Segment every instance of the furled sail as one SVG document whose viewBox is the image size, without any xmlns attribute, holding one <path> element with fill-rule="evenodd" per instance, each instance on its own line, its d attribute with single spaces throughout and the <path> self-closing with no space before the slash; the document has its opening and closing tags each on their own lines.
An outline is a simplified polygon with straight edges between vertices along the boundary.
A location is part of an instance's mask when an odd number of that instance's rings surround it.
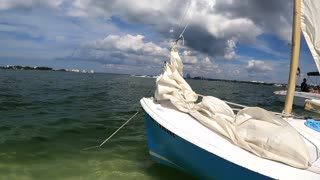
<svg viewBox="0 0 320 180">
<path fill-rule="evenodd" d="M 309 153 L 303 138 L 287 121 L 263 109 L 256 107 L 251 107 L 241 110 L 235 115 L 231 108 L 223 101 L 215 97 L 209 96 L 203 97 L 201 102 L 196 103 L 198 96 L 191 88 L 181 75 L 182 65 L 178 52 L 176 44 L 172 47 L 171 57 L 172 63 L 166 64 L 164 72 L 158 77 L 156 83 L 157 85 L 155 95 L 156 100 L 161 103 L 162 100 L 168 100 L 179 110 L 189 114 L 209 129 L 223 136 L 236 145 L 253 153 L 258 156 L 268 159 L 282 162 L 298 168 L 307 168 L 314 160 Z"/>
<path fill-rule="evenodd" d="M 318 0 L 302 0 L 301 7 L 301 28 L 304 36 L 312 55 L 317 67 L 317 68 L 320 73 L 320 17 L 320 1 Z"/>
</svg>

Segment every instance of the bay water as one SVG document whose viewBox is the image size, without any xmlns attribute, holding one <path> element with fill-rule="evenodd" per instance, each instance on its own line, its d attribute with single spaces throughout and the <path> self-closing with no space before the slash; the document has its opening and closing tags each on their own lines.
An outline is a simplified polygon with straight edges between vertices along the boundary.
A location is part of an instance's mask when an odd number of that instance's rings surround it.
<svg viewBox="0 0 320 180">
<path fill-rule="evenodd" d="M 133 77 L 129 75 L 120 75 L 99 73 L 93 74 L 47 71 L 0 70 L 0 179 L 24 180 L 35 179 L 95 179 L 193 179 L 193 177 L 183 172 L 155 163 L 150 157 L 148 153 L 145 130 L 143 119 L 143 113 L 140 113 L 122 129 L 101 148 L 82 150 L 86 148 L 98 145 L 116 130 L 137 111 L 142 110 L 139 101 L 142 97 L 149 97 L 153 95 L 155 84 L 155 79 L 149 78 Z M 205 95 L 211 95 L 229 101 L 246 105 L 263 107 L 268 110 L 282 112 L 283 104 L 271 92 L 284 88 L 268 85 L 221 81 L 187 80 L 195 92 Z M 295 112 L 304 115 L 308 116 L 313 114 L 296 107 Z"/>
</svg>

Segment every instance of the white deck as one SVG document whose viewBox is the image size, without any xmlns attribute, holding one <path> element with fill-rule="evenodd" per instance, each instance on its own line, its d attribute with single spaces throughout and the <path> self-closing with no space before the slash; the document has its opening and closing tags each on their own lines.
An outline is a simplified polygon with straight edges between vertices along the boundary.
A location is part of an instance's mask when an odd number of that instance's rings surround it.
<svg viewBox="0 0 320 180">
<path fill-rule="evenodd" d="M 311 179 L 320 180 L 320 175 L 306 170 L 299 169 L 277 162 L 261 158 L 232 144 L 227 140 L 205 127 L 196 120 L 187 114 L 178 111 L 169 103 L 162 103 L 161 105 L 154 102 L 152 98 L 142 98 L 141 103 L 143 108 L 153 119 L 166 128 L 187 141 L 207 151 L 238 165 L 275 179 L 297 179 L 302 180 Z M 308 128 L 303 125 L 304 120 L 295 120 L 291 119 L 289 122 L 295 127 L 298 127 L 299 132 L 306 134 L 305 137 L 312 139 L 320 146 L 320 133 L 317 132 Z M 313 165 L 313 171 L 319 171 L 320 159 L 318 159 Z"/>
</svg>

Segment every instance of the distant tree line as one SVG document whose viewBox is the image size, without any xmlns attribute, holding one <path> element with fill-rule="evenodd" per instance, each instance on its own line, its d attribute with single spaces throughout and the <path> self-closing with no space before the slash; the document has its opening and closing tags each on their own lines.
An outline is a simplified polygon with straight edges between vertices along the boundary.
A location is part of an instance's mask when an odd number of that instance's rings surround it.
<svg viewBox="0 0 320 180">
<path fill-rule="evenodd" d="M 39 66 L 32 67 L 28 66 L 12 65 L 7 65 L 9 66 L 1 67 L 0 68 L 1 69 L 6 69 L 21 70 L 53 70 L 52 68 L 48 67 L 41 66 L 37 67 Z"/>
</svg>

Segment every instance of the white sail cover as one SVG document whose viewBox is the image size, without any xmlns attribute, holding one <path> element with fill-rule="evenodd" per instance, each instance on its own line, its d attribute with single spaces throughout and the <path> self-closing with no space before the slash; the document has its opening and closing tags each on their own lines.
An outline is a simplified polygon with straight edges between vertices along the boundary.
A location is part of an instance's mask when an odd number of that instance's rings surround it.
<svg viewBox="0 0 320 180">
<path fill-rule="evenodd" d="M 320 73 L 320 1 L 318 0 L 302 0 L 301 7 L 301 28 L 304 36 L 312 55 L 317 67 L 317 68 Z"/>
<path fill-rule="evenodd" d="M 209 96 L 203 97 L 201 103 L 196 103 L 198 96 L 183 78 L 181 70 L 182 63 L 178 53 L 177 47 L 175 44 L 171 51 L 171 63 L 166 65 L 163 74 L 158 77 L 156 82 L 157 86 L 156 88 L 155 97 L 158 102 L 162 100 L 168 100 L 177 108 L 181 111 L 189 114 L 209 129 L 223 136 L 229 140 L 234 144 L 261 157 L 281 162 L 299 168 L 308 168 L 312 162 L 305 143 L 299 133 L 286 121 L 263 109 L 256 107 L 252 107 L 246 108 L 240 111 L 235 115 L 232 109 L 223 101 L 215 97 Z"/>
</svg>

